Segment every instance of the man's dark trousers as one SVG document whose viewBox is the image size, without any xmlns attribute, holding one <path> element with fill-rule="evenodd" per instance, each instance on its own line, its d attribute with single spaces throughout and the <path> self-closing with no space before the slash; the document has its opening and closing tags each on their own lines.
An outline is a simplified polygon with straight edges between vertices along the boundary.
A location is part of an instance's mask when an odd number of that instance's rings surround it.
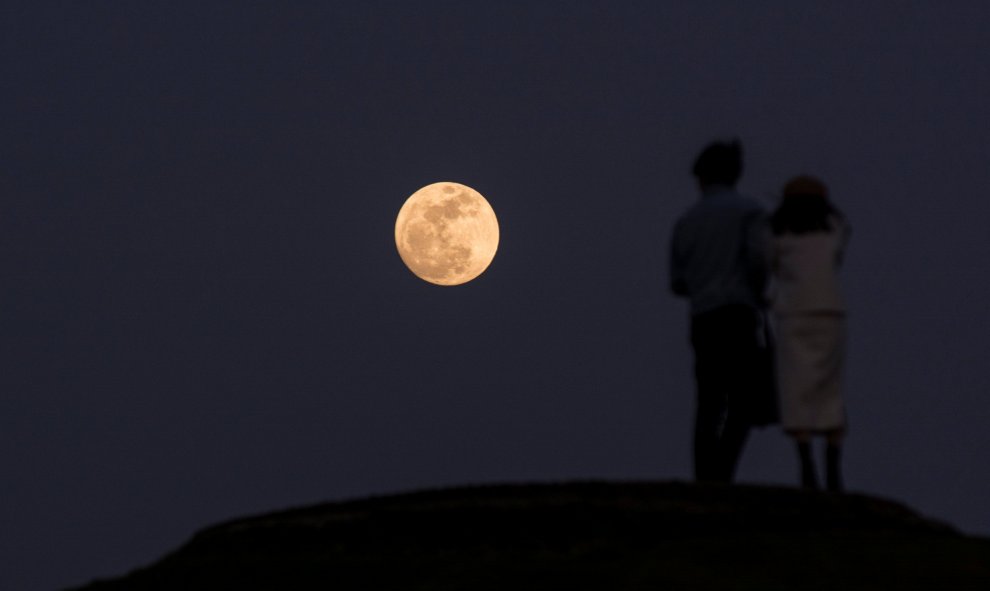
<svg viewBox="0 0 990 591">
<path fill-rule="evenodd" d="M 729 305 L 694 315 L 691 320 L 691 339 L 695 354 L 695 370 L 697 385 L 697 406 L 694 439 L 694 459 L 695 477 L 697 481 L 732 482 L 738 460 L 745 444 L 751 424 L 749 414 L 754 400 L 758 398 L 757 388 L 765 387 L 766 382 L 760 379 L 762 353 L 760 337 L 762 326 L 761 315 L 758 310 L 746 305 Z"/>
</svg>

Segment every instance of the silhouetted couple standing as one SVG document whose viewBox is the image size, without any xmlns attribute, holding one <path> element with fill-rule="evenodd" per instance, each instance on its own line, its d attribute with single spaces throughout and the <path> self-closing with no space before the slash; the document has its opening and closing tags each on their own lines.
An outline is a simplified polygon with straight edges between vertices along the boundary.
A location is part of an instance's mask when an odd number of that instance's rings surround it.
<svg viewBox="0 0 990 591">
<path fill-rule="evenodd" d="M 803 486 L 817 488 L 811 449 L 811 436 L 819 434 L 827 436 L 826 465 L 828 489 L 841 491 L 840 446 L 846 423 L 839 382 L 844 354 L 844 306 L 839 295 L 836 273 L 849 232 L 841 214 L 830 204 L 824 184 L 810 177 L 797 177 L 786 185 L 781 205 L 771 214 L 757 201 L 740 194 L 735 188 L 743 169 L 741 145 L 737 142 L 710 144 L 697 158 L 692 171 L 698 182 L 702 198 L 680 218 L 674 228 L 670 261 L 671 287 L 676 294 L 690 299 L 691 342 L 694 349 L 697 398 L 694 438 L 694 468 L 697 481 L 731 482 L 751 427 L 780 422 L 797 443 Z M 768 319 L 768 308 L 772 308 L 776 334 L 776 347 Z M 769 297 L 771 283 L 776 294 Z"/>
</svg>

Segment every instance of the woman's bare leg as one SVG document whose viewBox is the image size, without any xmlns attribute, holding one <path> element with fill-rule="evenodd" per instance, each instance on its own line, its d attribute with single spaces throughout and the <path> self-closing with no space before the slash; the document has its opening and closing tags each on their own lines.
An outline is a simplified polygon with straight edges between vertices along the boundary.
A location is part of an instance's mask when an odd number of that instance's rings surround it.
<svg viewBox="0 0 990 591">
<path fill-rule="evenodd" d="M 833 492 L 843 492 L 844 488 L 841 473 L 841 454 L 842 444 L 845 433 L 843 429 L 836 429 L 826 433 L 826 485 L 828 491 Z"/>
<path fill-rule="evenodd" d="M 787 432 L 796 442 L 800 463 L 800 480 L 802 488 L 813 490 L 819 489 L 814 463 L 811 446 L 811 431 L 795 430 Z"/>
</svg>

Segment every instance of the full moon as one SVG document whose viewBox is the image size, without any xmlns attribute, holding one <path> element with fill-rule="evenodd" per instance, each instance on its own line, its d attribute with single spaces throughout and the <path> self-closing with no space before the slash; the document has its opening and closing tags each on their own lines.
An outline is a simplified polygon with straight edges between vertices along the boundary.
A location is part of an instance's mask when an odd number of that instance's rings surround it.
<svg viewBox="0 0 990 591">
<path fill-rule="evenodd" d="M 423 187 L 410 196 L 399 211 L 395 226 L 395 242 L 402 260 L 415 275 L 430 283 L 447 286 L 463 284 L 479 276 L 490 264 L 498 247 L 499 229 L 495 213 L 485 198 L 472 188 L 455 182 L 438 182 Z"/>
</svg>

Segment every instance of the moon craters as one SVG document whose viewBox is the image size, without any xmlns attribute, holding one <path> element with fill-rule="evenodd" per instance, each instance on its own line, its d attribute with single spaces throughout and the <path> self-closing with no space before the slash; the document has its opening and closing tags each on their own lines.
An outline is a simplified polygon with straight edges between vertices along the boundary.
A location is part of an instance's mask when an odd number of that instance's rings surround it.
<svg viewBox="0 0 990 591">
<path fill-rule="evenodd" d="M 489 266 L 497 248 L 499 236 L 498 224 L 494 212 L 484 197 L 469 187 L 455 183 L 443 182 L 426 186 L 412 195 L 403 206 L 396 221 L 395 235 L 397 248 L 404 262 L 420 278 L 439 285 L 455 285 L 467 282 L 481 274 Z"/>
</svg>

